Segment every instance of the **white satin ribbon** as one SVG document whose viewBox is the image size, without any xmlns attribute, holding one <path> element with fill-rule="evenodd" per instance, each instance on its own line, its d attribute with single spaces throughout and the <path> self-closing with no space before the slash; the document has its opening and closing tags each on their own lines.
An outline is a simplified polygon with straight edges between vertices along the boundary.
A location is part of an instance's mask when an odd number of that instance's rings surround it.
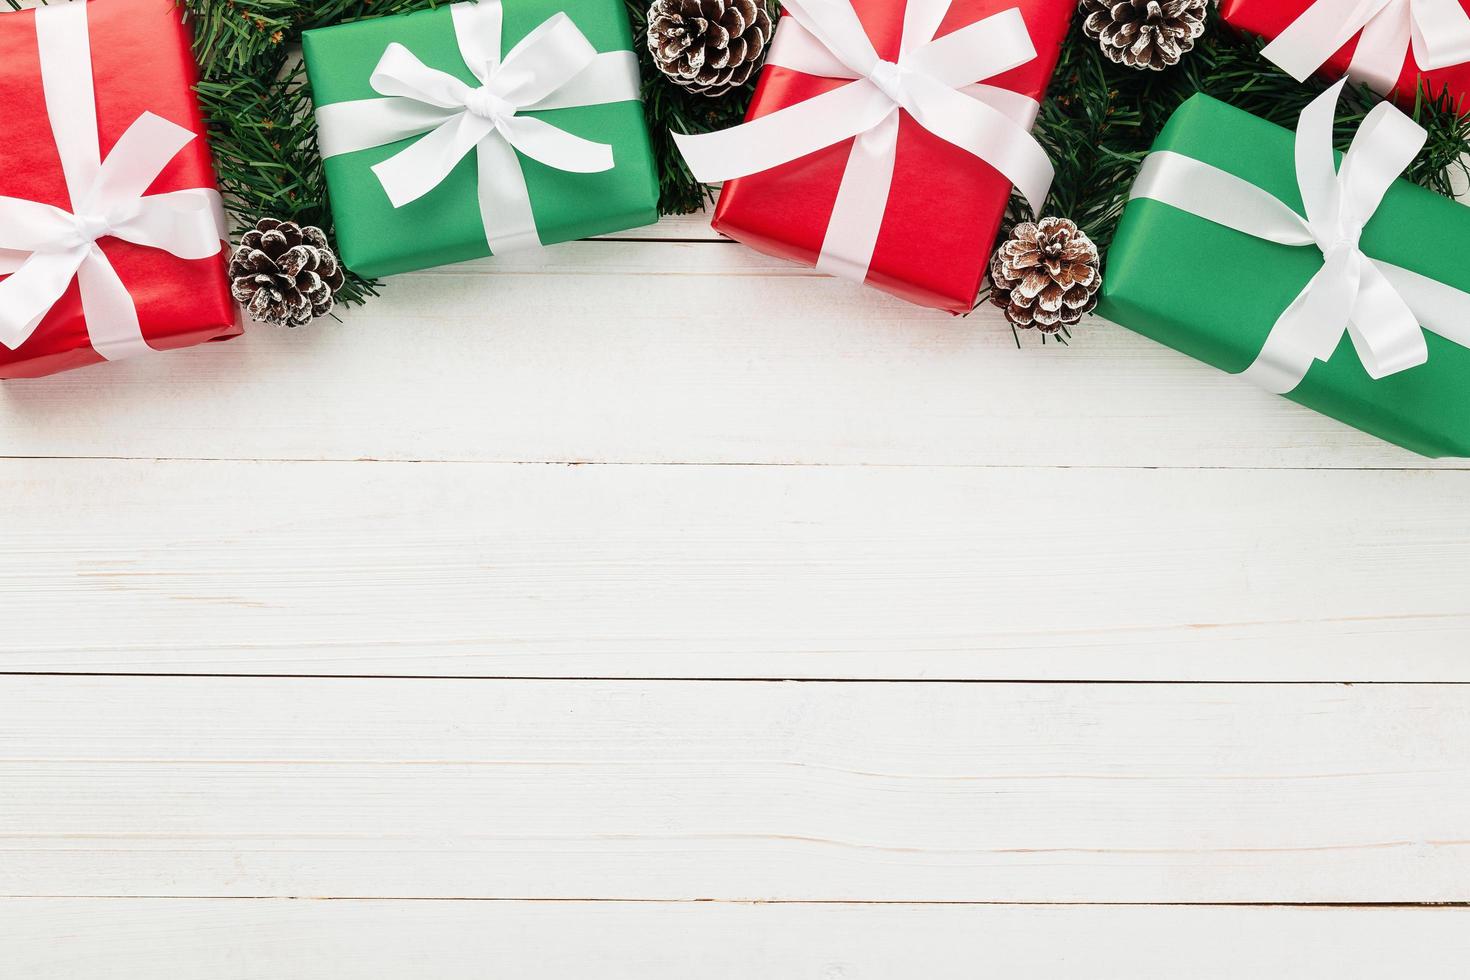
<svg viewBox="0 0 1470 980">
<path fill-rule="evenodd" d="M 1362 124 L 1339 170 L 1336 165 L 1332 141 L 1335 104 L 1347 80 L 1341 81 L 1303 110 L 1296 140 L 1296 169 L 1306 217 L 1258 186 L 1190 157 L 1164 151 L 1148 156 L 1130 196 L 1157 200 L 1238 232 L 1285 246 L 1315 246 L 1323 253 L 1324 265 L 1277 321 L 1258 357 L 1244 377 L 1277 394 L 1288 394 L 1301 383 L 1314 362 L 1330 360 L 1347 330 L 1367 373 L 1376 380 L 1424 364 L 1429 356 L 1423 329 L 1470 348 L 1470 294 L 1365 254 L 1358 245 L 1365 226 L 1378 209 L 1385 193 L 1423 147 L 1427 133 L 1407 116 L 1387 103 L 1378 105 Z"/>
<path fill-rule="evenodd" d="M 97 240 L 112 237 L 195 261 L 220 253 L 225 233 L 222 202 L 217 191 L 202 188 L 145 196 L 145 191 L 196 134 L 149 112 L 139 116 L 102 161 L 97 126 L 86 3 L 52 4 L 35 10 L 44 99 L 73 210 L 69 211 L 22 198 L 0 197 L 0 274 L 9 274 L 0 284 L 0 344 L 13 350 L 25 343 L 74 280 L 78 282 L 90 343 L 104 359 L 115 360 L 151 350 L 142 335 L 135 304 Z"/>
<path fill-rule="evenodd" d="M 479 206 L 489 248 L 496 254 L 542 245 L 517 151 L 554 169 L 579 173 L 601 172 L 614 168 L 612 145 L 584 139 L 522 112 L 638 100 L 639 78 L 636 57 L 630 50 L 599 54 L 564 12 L 550 17 L 501 57 L 503 16 L 500 0 L 453 4 L 451 16 L 461 57 L 481 86 L 472 87 L 451 74 L 428 67 L 401 44 L 390 43 L 371 77 L 371 86 L 384 97 L 322 106 L 316 111 L 322 155 L 330 157 L 424 136 L 373 169 L 395 209 L 417 200 L 439 186 L 472 150 L 477 156 Z"/>
<path fill-rule="evenodd" d="M 1262 51 L 1265 56 L 1300 81 L 1305 81 L 1360 32 L 1361 36 L 1348 75 L 1384 94 L 1393 90 L 1403 72 L 1411 47 L 1417 67 L 1425 72 L 1470 62 L 1470 17 L 1456 0 L 1318 0 Z"/>
<path fill-rule="evenodd" d="M 949 10 L 950 0 L 908 0 L 898 62 L 880 60 L 849 0 L 787 0 L 767 63 L 817 76 L 853 80 L 849 84 L 727 130 L 703 135 L 672 135 L 696 179 L 708 184 L 761 172 L 855 137 L 817 264 L 818 271 L 857 281 L 866 279 L 886 209 L 896 161 L 900 109 L 936 136 L 983 159 L 1010 180 L 1038 213 L 1049 191 L 1055 170 L 1029 130 L 1040 108 L 1032 98 L 980 83 L 1035 59 L 1037 54 L 1020 10 L 1012 8 L 936 39 L 935 35 Z"/>
</svg>

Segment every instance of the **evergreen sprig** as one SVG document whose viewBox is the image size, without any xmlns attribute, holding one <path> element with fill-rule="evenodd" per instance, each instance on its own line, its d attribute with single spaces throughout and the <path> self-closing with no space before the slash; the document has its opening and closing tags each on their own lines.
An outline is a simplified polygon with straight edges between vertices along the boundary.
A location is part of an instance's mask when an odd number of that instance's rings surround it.
<svg viewBox="0 0 1470 980">
<path fill-rule="evenodd" d="M 1044 104 L 1034 132 L 1058 169 L 1047 211 L 1075 220 L 1106 254 L 1140 163 L 1176 108 L 1200 91 L 1294 131 L 1301 111 L 1331 84 L 1315 79 L 1303 85 L 1261 57 L 1262 43 L 1213 19 L 1204 37 L 1177 67 L 1161 71 L 1142 71 L 1114 64 L 1076 23 L 1065 45 L 1048 99 Z M 1470 119 L 1460 117 L 1448 96 L 1421 97 L 1410 113 L 1429 133 L 1428 143 L 1405 177 L 1441 193 L 1452 193 L 1453 170 L 1464 172 L 1470 148 Z M 1339 149 L 1345 149 L 1365 115 L 1383 99 L 1365 87 L 1348 85 L 1338 109 L 1336 135 Z M 1026 218 L 1024 202 L 1014 201 L 1011 221 Z"/>
<path fill-rule="evenodd" d="M 194 27 L 202 75 L 198 93 L 210 128 L 223 191 L 232 210 L 248 225 L 263 215 L 318 225 L 331 233 L 331 216 L 305 76 L 292 53 L 302 31 L 349 21 L 435 7 L 449 0 L 181 0 Z M 1196 48 L 1179 66 L 1160 72 L 1140 71 L 1113 64 L 1076 22 L 1064 46 L 1049 98 L 1044 103 L 1034 131 L 1058 169 L 1047 212 L 1074 219 L 1106 254 L 1138 166 L 1175 108 L 1200 91 L 1292 129 L 1301 110 L 1328 85 L 1318 80 L 1302 85 L 1260 57 L 1261 42 L 1239 34 L 1214 19 Z M 657 162 L 663 214 L 689 213 L 709 201 L 709 190 L 695 182 L 670 139 L 670 132 L 705 132 L 733 125 L 743 118 L 754 82 L 720 99 L 709 99 L 670 84 L 658 71 L 642 39 L 646 30 L 646 0 L 626 0 L 642 71 L 644 103 Z M 1452 192 L 1454 169 L 1470 176 L 1470 117 L 1461 117 L 1448 96 L 1424 93 L 1410 112 L 1429 133 L 1428 144 L 1405 176 L 1440 193 Z M 1339 107 L 1336 133 L 1341 149 L 1380 98 L 1367 88 L 1349 86 Z M 353 277 L 340 296 L 348 304 L 375 294 L 376 284 Z M 1007 225 L 1030 217 L 1023 202 L 1014 198 Z"/>
<path fill-rule="evenodd" d="M 196 53 L 201 66 L 200 103 L 209 125 L 222 190 L 230 208 L 247 228 L 259 217 L 268 216 L 314 224 L 333 234 L 322 163 L 317 147 L 310 92 L 294 51 L 302 31 L 365 18 L 411 12 L 446 4 L 450 0 L 181 0 L 195 31 Z M 669 83 L 654 65 L 643 39 L 646 29 L 645 0 L 626 0 L 642 74 L 642 92 L 659 177 L 661 214 L 688 213 L 700 209 L 709 199 L 709 190 L 695 181 L 674 146 L 669 132 L 705 132 L 734 125 L 743 119 L 755 83 L 713 100 Z M 376 294 L 376 283 L 352 276 L 338 297 L 349 305 Z"/>
</svg>

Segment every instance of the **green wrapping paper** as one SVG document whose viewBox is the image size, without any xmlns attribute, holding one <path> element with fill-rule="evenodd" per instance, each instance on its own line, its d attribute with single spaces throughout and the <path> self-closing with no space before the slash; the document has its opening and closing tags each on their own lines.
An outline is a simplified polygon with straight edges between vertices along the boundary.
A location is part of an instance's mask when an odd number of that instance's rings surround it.
<svg viewBox="0 0 1470 980">
<path fill-rule="evenodd" d="M 1255 361 L 1277 321 L 1324 264 L 1319 249 L 1282 246 L 1247 235 L 1154 200 L 1141 198 L 1128 203 L 1108 257 L 1099 315 L 1230 373 L 1243 373 Z M 1429 363 L 1376 381 L 1370 378 L 1346 334 L 1328 361 L 1315 363 L 1302 383 L 1286 398 L 1428 457 L 1470 456 L 1470 350 L 1427 331 Z M 1295 133 L 1203 95 L 1190 99 L 1172 117 L 1152 149 L 1192 157 L 1252 183 L 1304 214 L 1294 163 Z M 1361 237 L 1364 254 L 1470 292 L 1470 208 L 1400 179 L 1392 186 Z"/>
<path fill-rule="evenodd" d="M 341 258 L 348 268 L 369 279 L 491 255 L 477 201 L 478 180 L 475 153 L 471 151 L 439 186 L 417 200 L 395 209 L 371 167 L 394 156 L 421 136 L 325 159 L 325 172 Z M 641 102 L 623 102 L 522 112 L 580 137 L 613 146 L 614 168 L 600 173 L 572 173 L 555 169 L 518 153 L 537 230 L 544 245 L 648 225 L 657 220 L 658 184 Z M 369 79 L 388 45 L 397 41 L 429 67 L 445 72 L 476 88 L 480 83 L 467 67 L 458 46 L 449 6 L 409 14 L 373 19 L 306 32 L 303 37 L 304 58 L 316 106 L 380 98 Z M 598 52 L 632 51 L 632 39 L 624 5 L 620 0 L 505 0 L 502 54 L 553 15 L 564 11 Z"/>
</svg>

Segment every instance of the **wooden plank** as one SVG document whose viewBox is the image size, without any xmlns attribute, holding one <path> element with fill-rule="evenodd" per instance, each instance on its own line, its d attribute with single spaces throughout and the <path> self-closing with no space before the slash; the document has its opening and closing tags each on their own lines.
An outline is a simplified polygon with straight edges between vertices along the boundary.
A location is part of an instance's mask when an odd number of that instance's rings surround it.
<svg viewBox="0 0 1470 980">
<path fill-rule="evenodd" d="M 1008 685 L 914 684 L 11 677 L 0 680 L 0 895 L 141 896 L 572 898 L 1021 902 L 1466 902 L 1470 892 L 1470 687 L 1457 685 Z"/>
<path fill-rule="evenodd" d="M 1462 472 L 1154 471 L 941 468 L 622 466 L 578 467 L 488 464 L 244 463 L 0 460 L 0 592 L 5 598 L 0 671 L 530 676 L 1262 680 L 1469 680 L 1470 475 Z"/>
<path fill-rule="evenodd" d="M 1083 328 L 1070 349 L 1026 339 L 1022 350 L 993 310 L 956 320 L 734 245 L 591 241 L 401 277 L 374 304 L 337 323 L 289 333 L 257 327 L 242 341 L 0 387 L 0 456 L 655 462 L 854 463 L 1018 466 L 1421 467 L 1424 461 L 1100 321 Z"/>
<path fill-rule="evenodd" d="M 711 214 L 708 210 L 691 214 L 665 216 L 657 224 L 601 236 L 597 241 L 691 241 L 732 243 L 711 228 Z"/>
<path fill-rule="evenodd" d="M 0 962 L 27 980 L 207 978 L 211 980 L 481 980 L 486 977 L 596 977 L 602 980 L 746 980 L 751 977 L 832 980 L 883 978 L 1051 980 L 1065 975 L 1105 980 L 1239 980 L 1245 977 L 1290 977 L 1294 980 L 1375 980 L 1408 975 L 1418 980 L 1461 980 L 1470 949 L 1470 909 L 1379 908 L 1134 907 L 453 902 L 449 901 L 148 901 L 64 899 L 0 901 Z"/>
</svg>

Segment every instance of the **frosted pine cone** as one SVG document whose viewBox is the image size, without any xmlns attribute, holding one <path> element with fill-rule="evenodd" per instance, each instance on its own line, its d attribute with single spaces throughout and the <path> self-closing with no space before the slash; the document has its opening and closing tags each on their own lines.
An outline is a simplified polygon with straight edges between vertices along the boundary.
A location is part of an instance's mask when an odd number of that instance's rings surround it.
<svg viewBox="0 0 1470 980">
<path fill-rule="evenodd" d="M 1177 65 L 1204 33 L 1209 0 L 1082 0 L 1081 10 L 1085 17 L 1083 27 L 1086 34 L 1100 42 L 1103 52 L 1114 62 L 1138 69 L 1160 70 Z"/>
<path fill-rule="evenodd" d="M 1020 223 L 991 259 L 992 302 L 1003 309 L 1008 320 L 1018 328 L 1034 328 L 1050 335 L 1075 325 L 1096 307 L 1101 280 L 1099 251 L 1091 239 L 1069 219 L 1048 217 L 1037 223 Z"/>
<path fill-rule="evenodd" d="M 332 311 L 336 293 L 345 284 L 345 275 L 323 232 L 314 226 L 302 227 L 293 222 L 264 218 L 243 237 L 228 263 L 233 296 L 255 320 L 285 327 L 300 327 Z"/>
<path fill-rule="evenodd" d="M 659 69 L 674 82 L 694 92 L 712 97 L 720 96 L 748 81 L 758 65 L 773 32 L 772 21 L 763 0 L 655 0 L 648 12 L 647 44 Z"/>
</svg>

